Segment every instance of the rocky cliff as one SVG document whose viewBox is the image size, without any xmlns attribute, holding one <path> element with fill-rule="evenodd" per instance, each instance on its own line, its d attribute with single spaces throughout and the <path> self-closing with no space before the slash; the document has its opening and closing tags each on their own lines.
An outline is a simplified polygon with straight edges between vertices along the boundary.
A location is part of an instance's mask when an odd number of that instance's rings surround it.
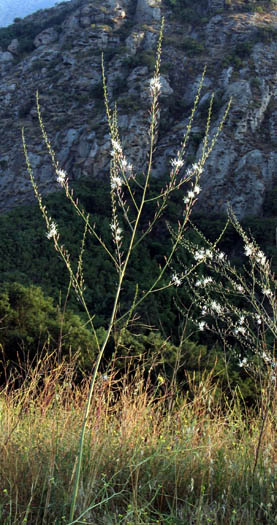
<svg viewBox="0 0 277 525">
<path fill-rule="evenodd" d="M 215 99 L 211 130 L 213 135 L 231 95 L 233 103 L 226 125 L 208 161 L 202 179 L 202 189 L 197 207 L 209 213 L 225 211 L 227 203 L 231 204 L 239 217 L 262 214 L 265 195 L 276 184 L 277 142 L 276 58 L 277 12 L 273 2 L 246 2 L 242 0 L 199 0 L 197 4 L 191 0 L 74 0 L 36 13 L 0 32 L 0 114 L 1 124 L 0 159 L 0 207 L 2 211 L 33 200 L 33 193 L 26 169 L 21 141 L 21 129 L 24 125 L 33 170 L 43 194 L 59 190 L 46 150 L 43 146 L 37 118 L 35 94 L 38 89 L 44 123 L 61 167 L 66 170 L 71 180 L 98 175 L 99 180 L 109 172 L 110 144 L 104 109 L 101 76 L 101 52 L 104 51 L 109 94 L 118 103 L 119 124 L 126 156 L 139 170 L 143 169 L 148 138 L 149 81 L 153 73 L 155 49 L 162 15 L 166 18 L 161 71 L 162 91 L 160 103 L 160 128 L 154 164 L 156 177 L 169 170 L 169 162 L 182 139 L 204 66 L 207 65 L 207 72 L 186 158 L 188 167 L 200 154 L 210 96 L 214 93 Z"/>
</svg>

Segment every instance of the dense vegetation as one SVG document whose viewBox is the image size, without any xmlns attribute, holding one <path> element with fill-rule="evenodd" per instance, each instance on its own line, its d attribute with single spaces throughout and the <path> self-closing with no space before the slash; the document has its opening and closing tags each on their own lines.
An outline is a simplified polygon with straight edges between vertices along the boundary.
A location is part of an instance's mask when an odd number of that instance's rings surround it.
<svg viewBox="0 0 277 525">
<path fill-rule="evenodd" d="M 72 290 L 67 297 L 68 279 L 63 263 L 57 256 L 45 233 L 45 225 L 36 204 L 18 208 L 0 217 L 0 251 L 6 255 L 0 261 L 0 278 L 2 283 L 0 293 L 0 315 L 1 321 L 0 342 L 5 364 L 30 361 L 58 348 L 61 356 L 75 354 L 81 351 L 80 370 L 90 371 L 96 355 L 95 341 L 86 324 L 87 319 Z M 229 369 L 227 374 L 221 344 L 210 334 L 196 333 L 188 320 L 186 327 L 186 337 L 182 338 L 184 327 L 184 319 L 176 307 L 176 300 L 183 305 L 190 305 L 190 296 L 184 287 L 178 288 L 169 287 L 157 294 L 151 295 L 137 312 L 138 318 L 129 328 L 120 342 L 120 354 L 127 356 L 142 355 L 148 357 L 159 355 L 160 363 L 156 375 L 161 372 L 168 378 L 172 377 L 177 356 L 181 351 L 182 361 L 177 377 L 180 385 L 184 383 L 184 370 L 194 370 L 198 373 L 203 369 L 210 370 L 216 363 L 216 369 L 221 379 L 221 386 L 225 392 L 239 385 L 246 400 L 254 400 L 257 393 L 255 381 L 245 374 L 236 361 L 229 359 Z M 116 273 L 109 259 L 97 242 L 90 236 L 87 240 L 84 261 L 84 271 L 86 283 L 85 296 L 89 310 L 94 317 L 94 323 L 101 340 L 105 332 L 113 301 L 116 279 Z M 121 304 L 122 310 L 132 302 L 137 284 L 141 290 L 146 289 L 162 263 L 166 247 L 170 245 L 170 238 L 165 220 L 151 234 L 144 246 L 133 253 L 132 264 L 126 278 Z M 75 191 L 86 211 L 90 213 L 108 247 L 111 248 L 109 211 L 110 205 L 109 182 L 102 180 L 84 180 L 74 185 Z M 63 243 L 69 250 L 73 264 L 77 261 L 83 230 L 82 223 L 61 191 L 60 192 L 47 198 L 47 202 L 52 218 L 58 223 Z M 273 268 L 277 268 L 277 250 L 275 242 L 275 219 L 270 217 L 250 218 L 243 225 L 250 229 L 257 241 L 272 260 Z M 220 248 L 231 255 L 239 268 L 244 261 L 241 242 L 236 232 L 230 226 L 227 230 Z M 224 226 L 225 218 L 220 216 L 208 218 L 195 213 L 193 221 L 211 240 L 215 240 Z M 166 209 L 166 220 L 176 224 L 182 212 L 182 195 L 177 193 Z M 269 216 L 275 212 L 276 190 L 269 194 L 265 204 Z M 105 368 L 117 345 L 117 334 L 109 346 L 104 364 Z M 188 228 L 186 236 L 198 242 L 198 237 L 193 228 Z M 190 255 L 184 252 L 179 254 L 184 262 L 190 263 Z M 152 191 L 163 185 L 163 180 L 155 181 Z M 167 276 L 160 285 L 167 285 Z M 149 222 L 146 215 L 144 227 Z"/>
<path fill-rule="evenodd" d="M 2 452 L 0 463 L 0 518 L 2 525 L 76 523 L 138 525 L 192 523 L 274 523 L 276 512 L 276 480 L 274 438 L 276 426 L 275 361 L 266 357 L 262 365 L 257 361 L 255 370 L 240 364 L 234 356 L 241 339 L 232 332 L 233 345 L 226 346 L 210 332 L 202 332 L 198 322 L 196 330 L 189 312 L 193 307 L 191 292 L 178 277 L 178 264 L 191 268 L 193 255 L 181 242 L 167 274 L 160 271 L 174 238 L 174 232 L 169 233 L 168 223 L 176 224 L 184 214 L 184 194 L 180 190 L 168 200 L 164 218 L 139 247 L 129 251 L 130 263 L 124 276 L 120 303 L 114 303 L 118 276 L 106 253 L 92 236 L 85 237 L 83 267 L 86 286 L 84 303 L 92 316 L 96 331 L 90 330 L 84 310 L 73 293 L 74 279 L 69 282 L 62 260 L 58 258 L 49 239 L 53 238 L 57 249 L 59 240 L 70 254 L 72 271 L 76 271 L 84 226 L 61 191 L 47 199 L 48 216 L 43 206 L 31 205 L 14 210 L 0 218 L 0 248 L 5 255 L 0 262 L 0 340 L 1 358 L 0 419 Z M 75 183 L 75 192 L 109 251 L 118 253 L 115 267 L 120 268 L 120 250 L 124 251 L 128 243 L 110 212 L 115 210 L 115 191 L 110 191 L 110 181 L 91 179 Z M 272 190 L 265 201 L 264 218 L 250 218 L 244 221 L 244 229 L 251 232 L 260 246 L 251 260 L 253 276 L 259 260 L 265 274 L 270 265 L 260 248 L 272 259 L 273 270 L 277 265 L 276 228 L 276 189 Z M 195 213 L 187 223 L 185 234 L 199 248 L 202 240 L 197 227 L 213 242 L 221 234 L 226 217 L 208 217 Z M 239 230 L 227 227 L 219 248 L 230 257 L 241 273 L 247 274 L 244 266 L 246 251 L 256 247 L 250 241 L 243 245 Z M 159 293 L 146 294 L 146 300 L 131 312 L 128 324 L 118 321 L 122 312 L 130 311 L 138 290 L 142 296 L 160 274 Z M 195 16 L 189 1 L 167 0 L 177 13 L 180 9 L 182 17 Z M 137 232 L 141 235 L 147 230 L 153 210 L 148 202 Z M 144 180 L 138 176 L 130 196 L 142 203 Z M 121 165 L 124 159 L 112 127 L 113 158 L 118 154 Z M 165 182 L 161 179 L 153 182 L 148 194 L 158 195 Z M 262 340 L 261 355 L 267 348 L 268 331 L 257 328 Z M 127 219 L 131 232 L 137 210 L 130 208 Z M 196 53 L 203 51 L 186 40 L 182 45 Z M 251 50 L 248 46 L 237 50 L 241 58 Z M 234 304 L 240 306 L 245 298 L 234 295 Z M 273 298 L 270 285 L 260 293 Z M 112 161 L 111 187 L 117 184 Z M 203 265 L 199 263 L 197 279 L 204 276 Z M 117 305 L 117 318 L 111 316 L 113 304 Z M 56 174 L 62 179 L 66 173 L 56 167 Z M 239 333 L 246 331 L 243 314 Z M 144 59 L 152 65 L 152 55 L 144 55 Z M 119 231 L 120 240 L 112 244 L 115 234 Z M 103 349 L 105 357 L 94 364 Z M 46 218 L 48 235 L 41 214 Z M 254 285 L 251 297 L 256 298 Z"/>
<path fill-rule="evenodd" d="M 231 403 L 223 411 L 216 384 L 211 382 L 212 373 L 203 372 L 196 382 L 193 374 L 186 374 L 188 393 L 183 396 L 177 393 L 173 383 L 162 378 L 154 388 L 137 360 L 133 380 L 127 373 L 118 382 L 116 370 L 112 368 L 98 380 L 93 399 L 85 443 L 81 484 L 75 523 L 93 525 L 178 525 L 191 524 L 238 525 L 275 524 L 276 511 L 276 461 L 274 405 L 270 407 L 261 446 L 258 447 L 261 424 L 260 418 L 268 400 L 266 396 L 260 399 L 260 412 L 257 416 L 244 408 L 239 395 L 235 395 Z M 67 518 L 72 490 L 72 471 L 74 467 L 88 386 L 87 381 L 80 387 L 74 387 L 73 376 L 74 364 L 49 366 L 49 362 L 44 359 L 35 370 L 30 370 L 29 382 L 22 387 L 20 393 L 5 389 L 0 392 L 0 487 L 0 525 L 42 524 L 47 525 L 69 525 Z"/>
</svg>

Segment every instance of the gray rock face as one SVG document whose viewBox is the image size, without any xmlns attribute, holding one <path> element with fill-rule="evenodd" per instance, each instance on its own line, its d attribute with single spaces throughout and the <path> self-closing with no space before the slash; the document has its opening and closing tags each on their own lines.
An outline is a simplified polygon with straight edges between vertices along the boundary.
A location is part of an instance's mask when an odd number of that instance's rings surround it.
<svg viewBox="0 0 277 525">
<path fill-rule="evenodd" d="M 203 135 L 211 97 L 214 92 L 214 107 L 210 125 L 211 133 L 210 144 L 223 115 L 228 101 L 232 96 L 232 106 L 223 130 L 207 160 L 197 206 L 206 213 L 225 212 L 230 204 L 239 217 L 262 213 L 265 194 L 276 184 L 277 162 L 277 79 L 275 65 L 277 46 L 272 34 L 277 27 L 277 12 L 268 8 L 265 13 L 239 11 L 240 2 L 232 2 L 232 9 L 222 0 L 201 1 L 197 6 L 204 22 L 194 23 L 179 19 L 161 0 L 75 0 L 52 10 L 28 17 L 28 22 L 39 28 L 33 39 L 35 48 L 27 53 L 21 54 L 22 41 L 20 35 L 0 51 L 0 114 L 2 131 L 0 146 L 0 211 L 6 210 L 13 206 L 34 201 L 33 192 L 26 169 L 21 142 L 21 129 L 24 125 L 29 154 L 35 178 L 43 195 L 59 189 L 47 150 L 43 144 L 37 117 L 35 94 L 39 92 L 40 109 L 48 135 L 60 166 L 67 171 L 70 180 L 92 176 L 105 177 L 109 171 L 111 146 L 107 122 L 104 112 L 101 63 L 101 52 L 104 51 L 105 71 L 109 96 L 117 102 L 119 128 L 126 157 L 139 173 L 145 169 L 149 144 L 149 106 L 151 102 L 150 86 L 155 62 L 154 51 L 159 33 L 161 15 L 167 14 L 163 47 L 160 106 L 156 116 L 160 129 L 154 157 L 154 177 L 170 171 L 170 159 L 174 158 L 183 138 L 202 75 L 204 64 L 208 65 L 185 156 L 185 169 L 200 158 L 203 147 Z M 50 23 L 52 14 L 59 15 L 59 26 Z M 47 24 L 41 32 L 42 22 Z"/>
<path fill-rule="evenodd" d="M 14 58 L 12 54 L 8 51 L 6 52 L 0 52 L 0 64 L 4 64 L 13 61 Z"/>
<path fill-rule="evenodd" d="M 269 130 L 271 141 L 274 145 L 277 145 L 277 110 L 276 110 L 272 112 L 269 118 Z"/>
<path fill-rule="evenodd" d="M 13 39 L 8 47 L 8 51 L 12 54 L 17 56 L 19 53 L 19 44 L 18 39 Z"/>
<path fill-rule="evenodd" d="M 135 15 L 137 23 L 150 23 L 154 21 L 158 22 L 159 20 L 160 22 L 161 15 L 161 11 L 160 7 L 161 3 L 161 0 L 138 0 L 137 2 L 136 15 Z"/>
<path fill-rule="evenodd" d="M 37 48 L 43 45 L 43 46 L 51 44 L 57 40 L 58 39 L 58 35 L 54 28 L 50 28 L 43 31 L 39 34 L 38 34 L 34 40 L 34 44 L 36 48 Z"/>
<path fill-rule="evenodd" d="M 208 0 L 208 6 L 210 11 L 213 12 L 219 10 L 224 9 L 225 5 L 225 0 Z"/>
</svg>

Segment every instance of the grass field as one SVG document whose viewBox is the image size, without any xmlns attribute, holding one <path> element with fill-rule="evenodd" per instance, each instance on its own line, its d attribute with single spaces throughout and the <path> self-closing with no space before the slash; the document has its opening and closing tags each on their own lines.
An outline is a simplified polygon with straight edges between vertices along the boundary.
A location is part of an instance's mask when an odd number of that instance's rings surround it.
<svg viewBox="0 0 277 525">
<path fill-rule="evenodd" d="M 135 373 L 117 377 L 113 371 L 98 378 L 91 407 L 85 442 L 76 518 L 73 523 L 126 525 L 151 524 L 266 524 L 277 523 L 277 508 L 276 475 L 277 459 L 275 402 L 271 403 L 265 420 L 265 402 L 255 409 L 247 409 L 236 394 L 228 401 L 219 398 L 212 375 L 204 374 L 197 384 L 192 375 L 187 377 L 187 392 L 182 394 L 172 385 L 158 381 L 156 386 L 138 365 Z M 89 386 L 87 380 L 75 387 L 72 379 L 74 366 L 62 364 L 51 367 L 47 359 L 31 371 L 28 379 L 19 390 L 14 388 L 11 379 L 0 395 L 1 451 L 0 460 L 0 523 L 4 525 L 67 524 L 81 425 Z"/>
</svg>

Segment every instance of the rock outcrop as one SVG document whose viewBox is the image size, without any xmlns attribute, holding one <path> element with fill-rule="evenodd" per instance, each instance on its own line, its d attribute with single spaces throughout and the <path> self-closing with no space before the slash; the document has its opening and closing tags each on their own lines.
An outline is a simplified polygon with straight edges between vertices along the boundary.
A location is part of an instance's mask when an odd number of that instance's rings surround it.
<svg viewBox="0 0 277 525">
<path fill-rule="evenodd" d="M 110 155 L 110 141 L 104 110 L 101 74 L 101 53 L 104 52 L 108 92 L 111 99 L 117 101 L 119 125 L 126 157 L 139 171 L 144 169 L 148 142 L 149 108 L 149 83 L 153 73 L 155 49 L 162 15 L 166 17 L 161 76 L 161 95 L 159 117 L 160 129 L 154 161 L 154 175 L 160 176 L 170 169 L 170 162 L 182 140 L 205 63 L 207 70 L 186 156 L 187 167 L 200 157 L 203 145 L 203 135 L 211 94 L 215 94 L 214 109 L 211 124 L 211 139 L 216 130 L 231 96 L 232 106 L 224 129 L 207 161 L 197 207 L 208 213 L 224 212 L 230 203 L 239 217 L 262 214 L 265 195 L 276 184 L 277 160 L 277 92 L 276 59 L 277 11 L 269 7 L 258 9 L 259 1 L 247 11 L 249 4 L 233 0 L 200 0 L 195 14 L 192 4 L 179 12 L 166 0 L 74 0 L 28 17 L 12 27 L 12 37 L 7 43 L 0 30 L 0 107 L 2 134 L 0 144 L 0 211 L 34 201 L 33 192 L 25 166 L 20 129 L 24 127 L 32 167 L 41 192 L 45 194 L 59 190 L 47 150 L 43 144 L 37 117 L 35 94 L 39 92 L 40 108 L 48 135 L 61 167 L 66 170 L 70 179 L 76 180 L 82 177 L 98 176 L 100 180 L 109 171 Z"/>
</svg>

